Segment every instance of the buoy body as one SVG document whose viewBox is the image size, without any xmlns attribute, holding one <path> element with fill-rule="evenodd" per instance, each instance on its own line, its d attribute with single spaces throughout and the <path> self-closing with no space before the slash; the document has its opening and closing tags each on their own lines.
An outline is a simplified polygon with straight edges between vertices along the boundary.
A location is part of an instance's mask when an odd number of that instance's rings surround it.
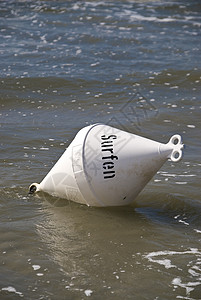
<svg viewBox="0 0 201 300">
<path fill-rule="evenodd" d="M 117 206 L 126 205 L 133 202 L 135 198 L 165 162 L 169 158 L 175 162 L 181 160 L 183 146 L 180 135 L 174 135 L 167 144 L 164 144 L 102 124 L 95 124 L 81 129 L 67 149 L 40 184 L 32 184 L 29 190 L 39 191 L 43 191 L 56 196 L 91 206 Z"/>
</svg>

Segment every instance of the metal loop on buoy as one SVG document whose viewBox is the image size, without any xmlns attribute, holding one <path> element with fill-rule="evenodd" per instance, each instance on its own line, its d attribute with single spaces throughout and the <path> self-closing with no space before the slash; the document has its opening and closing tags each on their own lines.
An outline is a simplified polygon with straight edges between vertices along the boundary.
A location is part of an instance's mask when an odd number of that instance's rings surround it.
<svg viewBox="0 0 201 300">
<path fill-rule="evenodd" d="M 167 144 L 172 144 L 172 148 L 173 148 L 172 152 L 170 156 L 170 159 L 174 162 L 178 162 L 182 157 L 182 150 L 184 146 L 182 143 L 182 140 L 180 135 L 177 134 L 171 137 L 169 143 Z"/>
</svg>

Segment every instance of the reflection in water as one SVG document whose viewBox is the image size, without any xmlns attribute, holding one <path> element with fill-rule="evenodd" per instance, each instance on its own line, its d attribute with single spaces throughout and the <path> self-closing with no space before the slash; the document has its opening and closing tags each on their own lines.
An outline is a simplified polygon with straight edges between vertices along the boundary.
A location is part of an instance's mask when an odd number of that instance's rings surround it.
<svg viewBox="0 0 201 300">
<path fill-rule="evenodd" d="M 142 235 L 145 230 L 145 223 L 144 217 L 134 211 L 133 206 L 125 207 L 105 209 L 90 208 L 86 206 L 66 201 L 65 202 L 61 199 L 42 194 L 51 205 L 44 204 L 47 216 L 43 222 L 37 226 L 37 230 L 43 241 L 47 245 L 52 255 L 52 259 L 58 263 L 64 273 L 68 275 L 71 279 L 71 288 L 86 289 L 87 285 L 99 288 L 111 289 L 112 287 L 118 290 L 118 280 L 121 274 L 128 281 L 130 276 L 135 275 L 135 263 L 133 258 L 141 248 L 143 243 L 145 249 L 148 241 L 143 241 Z"/>
<path fill-rule="evenodd" d="M 132 206 L 107 208 L 92 208 L 57 198 L 52 197 L 46 194 L 40 194 L 41 200 L 44 196 L 45 201 L 43 203 L 46 214 L 46 218 L 37 228 L 39 234 L 42 239 L 43 243 L 47 245 L 51 254 L 51 259 L 57 263 L 61 271 L 70 279 L 66 284 L 66 288 L 73 292 L 77 291 L 82 292 L 89 290 L 94 295 L 102 293 L 107 297 L 109 295 L 120 296 L 123 289 L 127 289 L 131 288 L 132 292 L 139 296 L 145 283 L 151 289 L 152 279 L 160 281 L 162 286 L 169 282 L 169 291 L 178 293 L 178 289 L 182 295 L 189 295 L 189 291 L 197 295 L 201 282 L 196 274 L 192 273 L 195 267 L 198 271 L 201 255 L 199 249 L 192 249 L 187 247 L 186 238 L 183 231 L 174 229 L 175 219 L 168 205 L 167 209 L 136 208 Z M 159 286 L 154 288 L 157 296 L 161 291 L 161 287 Z M 181 240 L 181 248 L 175 245 L 175 240 Z M 166 271 L 167 278 L 161 278 L 160 273 Z M 166 232 L 173 232 L 168 238 Z M 173 214 L 178 215 L 180 208 Z M 187 260 L 190 267 L 186 268 Z M 169 202 L 166 196 L 165 201 Z M 191 231 L 191 235 L 196 233 Z"/>
</svg>

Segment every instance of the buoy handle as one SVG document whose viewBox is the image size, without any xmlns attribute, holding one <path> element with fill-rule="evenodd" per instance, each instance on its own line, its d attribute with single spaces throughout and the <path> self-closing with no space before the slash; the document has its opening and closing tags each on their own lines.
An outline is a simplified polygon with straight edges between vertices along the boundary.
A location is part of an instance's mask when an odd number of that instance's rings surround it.
<svg viewBox="0 0 201 300">
<path fill-rule="evenodd" d="M 182 157 L 182 150 L 184 146 L 182 143 L 182 140 L 180 135 L 176 134 L 177 135 L 172 136 L 169 141 L 168 144 L 172 146 L 172 152 L 169 157 L 173 162 L 178 162 Z"/>
</svg>

